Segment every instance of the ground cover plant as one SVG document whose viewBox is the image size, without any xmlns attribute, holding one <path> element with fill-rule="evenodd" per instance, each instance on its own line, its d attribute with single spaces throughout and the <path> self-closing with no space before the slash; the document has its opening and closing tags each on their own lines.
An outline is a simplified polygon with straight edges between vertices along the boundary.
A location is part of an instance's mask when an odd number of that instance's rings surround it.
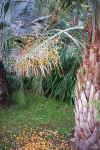
<svg viewBox="0 0 100 150">
<path fill-rule="evenodd" d="M 28 150 L 26 149 L 33 150 L 46 150 L 44 149 L 51 150 L 58 150 L 62 149 L 69 150 L 71 149 L 71 144 L 70 146 L 69 141 L 72 136 L 74 124 L 74 117 L 73 106 L 70 107 L 65 103 L 60 102 L 53 99 L 47 99 L 43 97 L 41 97 L 37 95 L 33 96 L 32 94 L 25 95 L 26 99 L 24 100 L 27 104 L 22 107 L 19 107 L 19 103 L 17 103 L 17 101 L 22 100 L 22 96 L 19 100 L 20 94 L 16 92 L 14 96 L 16 95 L 16 104 L 11 105 L 10 107 L 5 109 L 0 112 L 0 149 L 3 150 L 16 150 L 14 149 L 23 150 Z"/>
</svg>

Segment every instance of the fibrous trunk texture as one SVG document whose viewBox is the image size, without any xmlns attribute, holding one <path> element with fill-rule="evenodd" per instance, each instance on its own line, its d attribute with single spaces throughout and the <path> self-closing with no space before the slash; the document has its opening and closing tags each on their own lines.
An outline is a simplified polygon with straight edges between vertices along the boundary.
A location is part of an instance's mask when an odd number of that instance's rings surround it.
<svg viewBox="0 0 100 150">
<path fill-rule="evenodd" d="M 77 147 L 77 149 L 82 150 L 100 150 L 100 124 L 97 120 L 97 110 L 95 106 L 96 105 L 91 104 L 91 102 L 99 101 L 100 99 L 100 43 L 95 43 L 87 46 L 87 48 L 86 52 L 83 57 L 83 61 L 82 63 L 77 77 L 78 79 L 76 87 L 76 91 L 75 108 L 75 121 L 76 125 L 75 130 L 75 140 Z"/>
</svg>

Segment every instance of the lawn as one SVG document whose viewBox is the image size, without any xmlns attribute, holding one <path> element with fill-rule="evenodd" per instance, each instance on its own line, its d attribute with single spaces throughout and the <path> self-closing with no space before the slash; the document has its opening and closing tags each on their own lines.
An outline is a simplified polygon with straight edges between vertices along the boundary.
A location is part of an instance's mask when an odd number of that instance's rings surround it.
<svg viewBox="0 0 100 150">
<path fill-rule="evenodd" d="M 27 100 L 26 104 L 22 107 L 18 107 L 20 106 L 18 104 L 14 104 L 5 109 L 0 112 L 0 150 L 29 150 L 57 150 L 58 147 L 58 149 L 67 150 L 69 140 L 72 135 L 74 126 L 74 108 L 73 106 L 69 106 L 65 103 L 60 102 L 53 99 L 46 99 L 46 98 L 35 95 L 29 94 L 31 95 L 26 95 L 25 98 Z"/>
</svg>

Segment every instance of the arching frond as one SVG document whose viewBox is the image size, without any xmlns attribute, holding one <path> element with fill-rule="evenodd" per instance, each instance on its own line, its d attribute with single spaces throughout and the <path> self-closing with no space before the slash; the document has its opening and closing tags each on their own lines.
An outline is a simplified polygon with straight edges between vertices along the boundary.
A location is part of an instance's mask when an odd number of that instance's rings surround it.
<svg viewBox="0 0 100 150">
<path fill-rule="evenodd" d="M 33 37 L 25 37 L 26 43 L 23 49 L 21 50 L 19 55 L 15 61 L 14 59 L 13 67 L 17 74 L 18 73 L 19 73 L 23 75 L 30 76 L 30 73 L 34 74 L 37 76 L 45 76 L 45 72 L 51 73 L 49 72 L 52 70 L 52 66 L 57 67 L 60 62 L 60 58 L 59 53 L 58 51 L 60 47 L 62 47 L 63 42 L 62 44 L 61 38 L 62 34 L 68 35 L 66 36 L 71 39 L 76 46 L 84 46 L 81 42 L 76 39 L 70 34 L 69 35 L 68 31 L 80 29 L 84 29 L 81 27 L 74 27 L 72 28 L 71 28 L 63 30 L 55 29 L 56 33 L 51 36 L 49 36 L 46 34 L 38 35 L 36 38 L 36 39 Z"/>
</svg>

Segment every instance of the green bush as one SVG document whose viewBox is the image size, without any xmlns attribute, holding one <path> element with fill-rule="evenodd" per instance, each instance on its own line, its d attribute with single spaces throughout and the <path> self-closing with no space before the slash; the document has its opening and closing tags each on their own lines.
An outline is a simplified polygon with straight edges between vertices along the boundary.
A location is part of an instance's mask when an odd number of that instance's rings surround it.
<svg viewBox="0 0 100 150">
<path fill-rule="evenodd" d="M 56 69 L 54 69 L 53 70 L 48 77 L 44 78 L 43 77 L 42 86 L 44 91 L 44 95 L 47 97 L 53 97 L 57 99 L 61 100 L 65 102 L 65 100 L 68 104 L 72 104 L 74 101 L 75 96 L 74 91 L 75 85 L 77 78 L 76 78 L 78 67 L 79 69 L 80 63 L 78 59 L 77 61 L 77 56 L 70 51 L 70 50 L 66 48 L 66 51 L 65 49 L 61 49 L 60 52 L 61 62 L 61 66 L 59 66 L 59 70 L 61 71 L 57 72 Z M 63 69 L 63 73 L 62 71 Z"/>
<path fill-rule="evenodd" d="M 42 78 L 36 77 L 33 75 L 29 77 L 24 77 L 23 80 L 23 86 L 24 90 L 31 90 L 33 94 L 43 95 L 42 94 L 43 90 L 42 89 Z"/>
<path fill-rule="evenodd" d="M 62 100 L 60 101 L 67 102 L 69 104 L 73 104 L 74 102 L 75 95 L 74 93 L 75 85 L 77 78 L 76 79 L 78 69 L 80 65 L 81 56 L 77 48 L 76 51 L 77 52 L 72 52 L 70 48 L 69 50 L 68 47 L 63 48 L 62 46 L 62 49 L 59 50 L 59 53 L 61 61 L 61 65 L 58 66 L 58 69 L 52 67 L 52 70 L 50 74 L 45 77 L 37 78 L 39 77 L 30 76 L 29 78 L 25 77 L 23 79 L 23 86 L 24 90 L 29 90 L 31 89 L 33 94 L 44 95 L 45 97 L 49 97 L 56 98 L 58 100 Z"/>
<path fill-rule="evenodd" d="M 20 91 L 15 91 L 12 95 L 12 100 L 14 105 L 15 103 L 18 107 L 19 108 L 24 108 L 26 106 L 27 102 L 27 97 L 24 92 L 19 90 Z"/>
<path fill-rule="evenodd" d="M 21 84 L 21 82 L 17 75 L 13 73 L 6 72 L 6 78 L 8 85 L 8 92 L 11 94 L 15 91 L 19 89 Z"/>
<path fill-rule="evenodd" d="M 24 109 L 25 107 L 25 109 L 30 107 L 31 106 L 35 103 L 37 104 L 38 102 L 38 100 L 42 99 L 40 100 L 44 99 L 40 96 L 38 95 L 36 95 L 32 93 L 27 94 L 24 90 L 21 90 L 13 92 L 12 97 L 12 101 L 15 106 L 16 104 L 16 108 L 20 109 Z"/>
</svg>

